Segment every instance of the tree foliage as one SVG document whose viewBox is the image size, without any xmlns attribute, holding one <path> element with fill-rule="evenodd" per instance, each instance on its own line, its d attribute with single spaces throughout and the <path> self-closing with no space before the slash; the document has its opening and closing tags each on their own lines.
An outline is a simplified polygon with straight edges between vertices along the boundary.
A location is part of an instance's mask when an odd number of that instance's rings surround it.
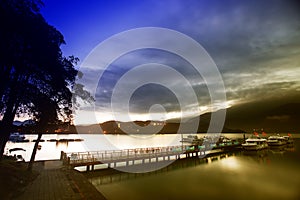
<svg viewBox="0 0 300 200">
<path fill-rule="evenodd" d="M 63 36 L 57 29 L 47 23 L 40 13 L 40 9 L 43 4 L 40 0 L 1 0 L 0 3 L 0 70 L 0 95 L 1 99 L 0 108 L 2 119 L 0 126 L 1 131 L 0 135 L 1 143 L 1 157 L 5 146 L 8 139 L 13 120 L 16 114 L 26 113 L 36 119 L 40 126 L 41 130 L 50 122 L 53 123 L 58 120 L 58 114 L 66 121 L 70 121 L 72 112 L 72 94 L 71 89 L 74 85 L 75 79 L 77 72 L 74 66 L 79 60 L 73 56 L 67 57 L 63 56 L 60 46 L 65 43 Z"/>
</svg>

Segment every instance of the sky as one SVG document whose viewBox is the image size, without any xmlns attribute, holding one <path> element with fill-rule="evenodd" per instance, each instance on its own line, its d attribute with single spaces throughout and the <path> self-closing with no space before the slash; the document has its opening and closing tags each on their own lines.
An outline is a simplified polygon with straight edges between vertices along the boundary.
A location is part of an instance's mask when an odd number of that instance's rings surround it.
<svg viewBox="0 0 300 200">
<path fill-rule="evenodd" d="M 300 5 L 297 1 L 283 0 L 255 0 L 251 1 L 217 0 L 210 1 L 200 0 L 147 0 L 143 1 L 133 0 L 116 1 L 94 0 L 87 1 L 73 0 L 45 0 L 41 12 L 47 22 L 57 28 L 64 36 L 66 44 L 61 47 L 65 56 L 72 55 L 76 56 L 81 60 L 77 68 L 83 72 L 83 81 L 79 82 L 95 96 L 95 105 L 82 104 L 78 111 L 81 115 L 75 120 L 75 124 L 81 124 L 114 120 L 126 121 L 131 120 L 164 120 L 173 118 L 194 116 L 243 103 L 275 98 L 287 99 L 299 102 L 300 80 Z M 104 68 L 102 64 L 106 57 L 94 59 L 92 65 L 87 66 L 100 45 L 108 39 L 123 32 L 144 27 L 157 27 L 175 31 L 183 34 L 200 44 L 204 50 L 199 65 L 205 70 L 199 73 L 191 62 L 175 53 L 153 48 L 146 48 L 127 52 L 111 62 Z M 159 44 L 172 49 L 185 49 L 184 53 L 192 59 L 197 58 L 191 47 L 181 41 L 171 40 L 162 34 L 156 36 L 155 42 L 163 41 Z M 112 54 L 120 49 L 135 44 L 137 40 L 148 40 L 145 35 L 141 34 L 131 41 L 118 40 L 111 43 Z M 221 98 L 220 86 L 225 92 L 226 98 Z M 217 70 L 209 73 L 215 66 Z M 218 99 L 212 99 L 215 93 Z M 214 85 L 221 83 L 218 88 Z M 126 114 L 129 108 L 130 115 Z"/>
</svg>

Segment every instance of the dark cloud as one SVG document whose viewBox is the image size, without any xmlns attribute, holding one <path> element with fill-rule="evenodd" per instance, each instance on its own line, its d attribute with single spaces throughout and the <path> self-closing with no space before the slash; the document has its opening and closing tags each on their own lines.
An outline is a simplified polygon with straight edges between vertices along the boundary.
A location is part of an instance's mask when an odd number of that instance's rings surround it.
<svg viewBox="0 0 300 200">
<path fill-rule="evenodd" d="M 172 112 L 180 110 L 179 102 L 178 101 L 175 95 L 169 89 L 157 84 L 149 84 L 141 87 L 137 90 L 136 91 L 131 98 L 130 103 L 130 111 L 134 113 L 141 113 L 139 112 L 145 113 L 149 112 L 150 108 L 155 104 L 157 104 L 162 105 L 167 112 Z"/>
<path fill-rule="evenodd" d="M 96 105 L 101 107 L 110 103 L 112 94 L 116 84 L 122 76 L 132 69 L 140 65 L 147 63 L 159 63 L 170 67 L 185 77 L 186 80 L 189 81 L 199 98 L 204 99 L 203 96 L 207 96 L 207 88 L 201 76 L 193 66 L 185 60 L 177 55 L 160 50 L 148 49 L 146 50 L 134 51 L 119 58 L 106 69 L 99 81 L 96 96 Z M 147 84 L 149 85 L 142 86 L 138 89 L 132 98 L 132 111 L 137 112 L 143 112 L 144 110 L 148 110 L 151 105 L 155 104 L 155 102 L 164 105 L 167 111 L 173 111 L 178 110 L 178 105 L 176 105 L 177 100 L 173 99 L 174 95 L 171 95 L 167 88 L 163 89 L 163 86 Z M 175 85 L 178 80 L 167 74 L 163 75 L 160 71 L 158 66 L 157 72 L 153 73 L 157 76 L 167 80 Z M 143 74 L 138 75 L 140 76 L 148 77 L 147 73 Z M 135 78 L 126 82 L 135 82 Z M 124 86 L 124 90 L 126 90 L 126 83 Z"/>
<path fill-rule="evenodd" d="M 207 1 L 191 1 L 187 2 L 180 2 L 183 4 L 179 21 L 174 26 L 180 30 L 190 35 L 202 44 L 217 63 L 221 71 L 236 70 L 245 69 L 244 65 L 248 64 L 249 57 L 254 57 L 263 54 L 267 51 L 273 51 L 279 48 L 281 44 L 294 43 L 299 43 L 300 12 L 294 6 L 290 1 L 213 1 L 214 3 L 207 3 Z M 255 65 L 248 65 L 247 67 L 255 68 Z"/>
<path fill-rule="evenodd" d="M 216 63 L 222 75 L 226 87 L 227 99 L 235 104 L 260 99 L 269 99 L 279 95 L 287 95 L 299 91 L 300 83 L 300 14 L 299 5 L 294 1 L 272 1 L 268 0 L 262 1 L 176 1 L 146 1 L 143 5 L 139 3 L 136 15 L 141 16 L 130 23 L 150 26 L 145 20 L 151 13 L 151 26 L 161 26 L 180 31 L 190 36 L 203 46 Z M 211 103 L 207 86 L 202 76 L 185 60 L 169 52 L 151 49 L 146 49 L 132 52 L 122 56 L 115 61 L 104 71 L 103 75 L 97 84 L 96 101 L 97 109 L 102 110 L 111 105 L 111 99 L 114 88 L 123 75 L 139 65 L 147 63 L 159 63 L 169 66 L 185 77 L 192 86 L 200 103 L 191 105 L 191 110 L 201 106 L 214 107 Z M 160 104 L 169 112 L 175 112 L 180 110 L 176 96 L 168 89 L 153 83 L 137 88 L 130 101 L 130 111 L 134 113 L 147 113 L 153 104 Z M 158 68 L 156 74 L 146 73 L 139 74 L 139 79 L 151 75 L 165 80 L 179 87 L 185 85 L 170 75 L 161 73 Z M 87 79 L 86 87 L 93 83 L 95 72 L 91 69 L 85 72 L 85 76 L 93 78 Z M 126 87 L 136 81 L 134 77 L 124 84 L 124 90 L 119 93 L 126 93 Z M 121 112 L 127 102 L 123 102 L 121 97 L 118 102 L 120 107 L 115 109 Z M 174 47 L 179 44 L 173 43 Z"/>
<path fill-rule="evenodd" d="M 261 100 L 284 98 L 291 95 L 292 94 L 296 94 L 300 92 L 297 88 L 299 88 L 299 82 L 281 82 L 279 83 L 270 83 L 262 84 L 254 86 L 250 86 L 243 88 L 238 87 L 237 86 L 235 90 L 228 90 L 227 95 L 227 99 L 230 100 L 238 100 L 242 102 L 242 103 L 254 101 L 263 101 Z"/>
</svg>

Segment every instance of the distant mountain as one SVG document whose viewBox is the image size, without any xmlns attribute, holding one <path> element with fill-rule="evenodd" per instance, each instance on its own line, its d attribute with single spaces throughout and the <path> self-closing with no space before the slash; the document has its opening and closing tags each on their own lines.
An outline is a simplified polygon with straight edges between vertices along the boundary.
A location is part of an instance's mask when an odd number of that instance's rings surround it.
<svg viewBox="0 0 300 200">
<path fill-rule="evenodd" d="M 23 122 L 17 120 L 13 122 L 13 125 L 16 126 L 22 126 Z"/>
<path fill-rule="evenodd" d="M 226 118 L 222 132 L 235 132 L 239 133 L 244 132 L 252 132 L 255 128 L 257 132 L 262 129 L 266 132 L 272 133 L 276 132 L 280 133 L 281 132 L 300 133 L 300 104 L 296 97 L 288 101 L 283 101 L 279 99 L 274 99 L 264 100 L 236 105 L 226 110 Z M 94 133 L 117 134 L 124 134 L 123 129 L 133 134 L 152 134 L 154 129 L 158 133 L 177 133 L 180 124 L 178 119 L 172 119 L 165 122 L 157 121 L 152 122 L 148 121 L 123 122 L 117 121 L 108 121 L 100 124 L 73 126 L 60 125 L 59 127 L 55 126 L 49 128 L 50 132 L 55 132 L 60 129 L 66 133 Z M 185 119 L 186 128 L 195 121 L 193 120 L 198 120 L 198 132 L 207 132 L 212 113 L 205 113 L 205 114 L 189 119 Z M 14 121 L 14 125 L 17 127 L 31 127 L 27 125 L 34 125 L 34 120 L 27 120 L 23 122 Z M 189 129 L 188 128 L 184 130 L 188 133 Z M 223 111 L 219 110 L 216 114 Z M 32 130 L 24 129 L 29 132 Z"/>
<path fill-rule="evenodd" d="M 13 123 L 13 130 L 11 131 L 18 131 L 18 132 L 30 134 L 31 133 L 38 133 L 41 131 L 39 126 L 37 122 L 33 120 L 29 120 L 21 121 L 15 120 Z M 55 124 L 49 124 L 45 127 L 43 128 L 43 132 L 48 133 L 65 133 L 67 134 L 72 133 L 76 133 L 76 129 L 74 125 L 70 125 L 70 124 L 66 122 L 67 123 L 61 122 L 59 122 Z"/>
<path fill-rule="evenodd" d="M 300 97 L 295 95 L 293 98 L 284 98 L 264 99 L 256 101 L 232 106 L 226 110 L 226 116 L 223 131 L 221 132 L 253 132 L 254 128 L 257 131 L 261 131 L 262 129 L 266 132 L 273 133 L 288 133 L 286 132 L 295 133 L 300 133 L 300 102 Z M 198 132 L 206 132 L 208 126 L 210 122 L 211 116 L 212 113 L 206 113 L 188 120 L 191 121 L 195 120 L 199 120 L 199 125 Z M 177 119 L 172 119 L 167 121 L 174 123 L 180 121 Z M 222 112 L 222 110 L 220 110 L 215 113 Z"/>
<path fill-rule="evenodd" d="M 13 123 L 14 126 L 28 126 L 36 124 L 35 123 L 35 121 L 33 120 L 26 120 L 22 122 L 22 121 L 15 120 Z"/>
<path fill-rule="evenodd" d="M 300 118 L 300 103 L 288 103 L 280 105 L 276 104 L 272 104 L 268 105 L 267 103 L 259 102 L 252 102 L 254 103 L 241 104 L 228 109 L 227 110 L 225 126 L 232 127 L 245 130 L 252 133 L 253 129 L 260 130 L 262 129 L 266 132 L 300 132 L 300 124 L 299 126 Z"/>
<path fill-rule="evenodd" d="M 133 134 L 151 134 L 155 133 L 164 134 L 177 133 L 181 124 L 178 122 L 148 121 L 121 122 L 119 121 L 108 121 L 103 123 L 84 126 L 76 126 L 78 133 L 93 133 L 116 134 L 124 134 L 128 133 Z M 206 132 L 209 124 L 209 119 L 203 121 L 201 117 L 201 121 L 198 125 L 198 132 Z M 185 122 L 185 127 L 183 132 L 188 133 L 192 132 L 191 125 L 189 125 L 193 123 L 192 120 L 196 120 L 196 117 Z M 240 133 L 244 130 L 234 129 L 224 127 L 222 132 L 236 132 Z M 209 113 L 204 115 L 208 117 Z"/>
</svg>

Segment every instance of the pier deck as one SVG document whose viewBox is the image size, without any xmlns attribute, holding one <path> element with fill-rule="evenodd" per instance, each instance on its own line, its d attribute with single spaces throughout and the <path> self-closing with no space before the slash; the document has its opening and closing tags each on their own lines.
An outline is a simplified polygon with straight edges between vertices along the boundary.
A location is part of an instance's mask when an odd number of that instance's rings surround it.
<svg viewBox="0 0 300 200">
<path fill-rule="evenodd" d="M 158 162 L 163 161 L 167 161 L 190 157 L 204 156 L 209 153 L 220 151 L 229 150 L 240 146 L 239 142 L 234 144 L 226 145 L 215 145 L 217 144 L 203 146 L 197 145 L 185 145 L 173 146 L 161 147 L 141 148 L 118 150 L 97 151 L 81 152 L 61 152 L 61 159 L 64 163 L 72 168 L 76 167 L 85 166 L 87 171 L 94 170 L 94 165 L 101 165 L 105 164 L 108 168 L 120 166 L 126 166 Z"/>
</svg>

